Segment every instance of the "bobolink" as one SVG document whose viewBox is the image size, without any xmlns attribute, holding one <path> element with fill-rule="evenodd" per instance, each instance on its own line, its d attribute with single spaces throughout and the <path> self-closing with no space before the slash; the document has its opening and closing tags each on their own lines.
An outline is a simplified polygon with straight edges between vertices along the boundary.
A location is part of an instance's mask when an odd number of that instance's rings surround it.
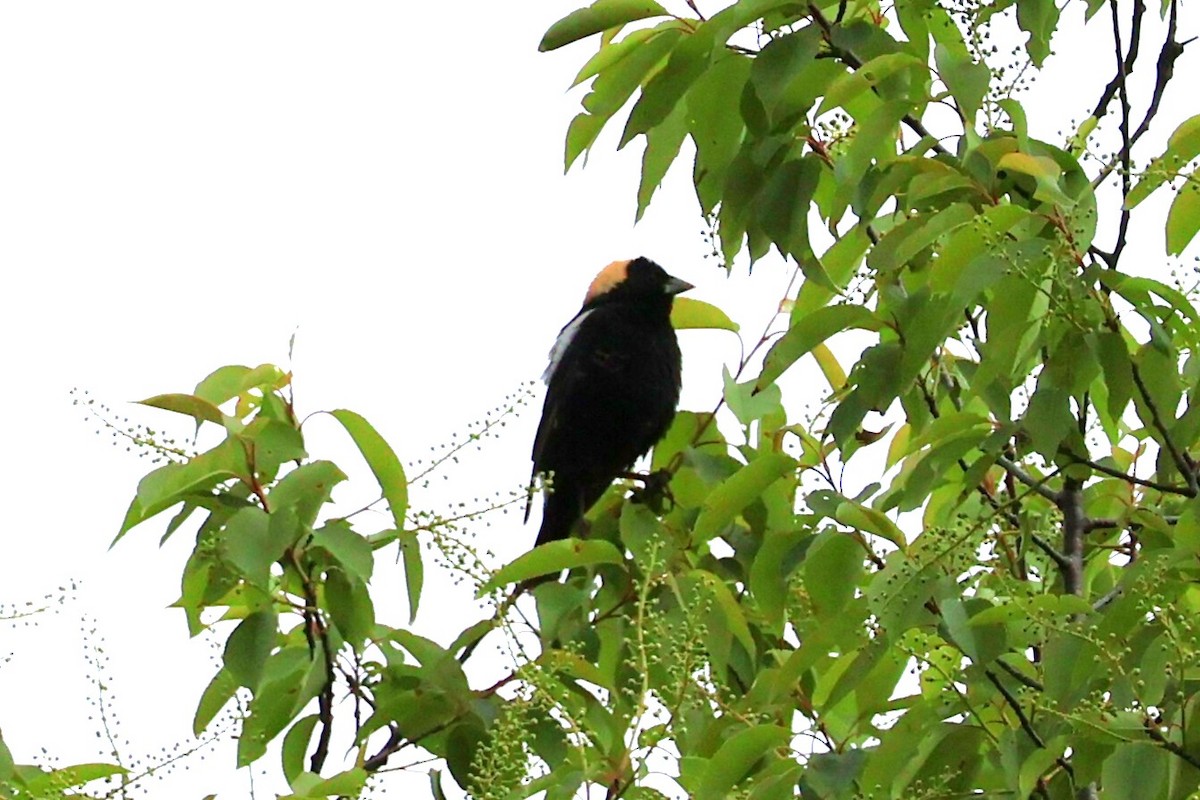
<svg viewBox="0 0 1200 800">
<path fill-rule="evenodd" d="M 550 362 L 542 377 L 548 387 L 542 415 L 532 451 L 533 474 L 551 474 L 551 490 L 545 495 L 543 517 L 536 544 L 569 537 L 574 526 L 619 475 L 625 472 L 664 435 L 673 418 L 681 387 L 681 354 L 669 317 L 674 296 L 694 287 L 668 274 L 654 261 L 641 257 L 609 264 L 592 281 L 580 311 L 561 331 L 550 353 Z"/>
</svg>

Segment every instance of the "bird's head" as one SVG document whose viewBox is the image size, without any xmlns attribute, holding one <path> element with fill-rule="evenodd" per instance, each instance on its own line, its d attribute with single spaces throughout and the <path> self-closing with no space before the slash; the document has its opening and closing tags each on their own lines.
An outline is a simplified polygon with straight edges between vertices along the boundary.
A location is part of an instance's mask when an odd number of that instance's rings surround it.
<svg viewBox="0 0 1200 800">
<path fill-rule="evenodd" d="M 644 257 L 640 257 L 630 260 L 614 261 L 600 271 L 590 285 L 585 297 L 584 309 L 606 302 L 646 302 L 661 303 L 664 298 L 669 309 L 671 298 L 678 294 L 692 289 L 694 285 L 670 275 L 658 264 Z"/>
</svg>

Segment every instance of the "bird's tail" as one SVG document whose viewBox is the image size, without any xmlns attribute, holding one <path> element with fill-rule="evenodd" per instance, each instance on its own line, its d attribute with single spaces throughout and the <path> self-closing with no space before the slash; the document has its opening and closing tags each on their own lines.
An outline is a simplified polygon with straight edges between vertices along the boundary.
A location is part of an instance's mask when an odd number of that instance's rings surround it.
<svg viewBox="0 0 1200 800">
<path fill-rule="evenodd" d="M 576 480 L 566 475 L 556 475 L 553 488 L 545 495 L 542 522 L 536 542 L 537 545 L 569 537 L 578 522 L 592 505 L 600 498 L 609 486 L 609 482 L 588 482 Z"/>
</svg>

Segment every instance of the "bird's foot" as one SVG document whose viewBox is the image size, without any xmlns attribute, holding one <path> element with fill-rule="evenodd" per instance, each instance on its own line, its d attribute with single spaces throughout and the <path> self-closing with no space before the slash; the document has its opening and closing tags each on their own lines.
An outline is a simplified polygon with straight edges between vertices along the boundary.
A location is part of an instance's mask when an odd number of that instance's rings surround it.
<svg viewBox="0 0 1200 800">
<path fill-rule="evenodd" d="M 631 498 L 633 502 L 647 505 L 657 513 L 662 513 L 670 507 L 674 507 L 675 501 L 669 486 L 672 475 L 667 469 L 662 469 L 649 473 L 626 472 L 622 477 L 642 483 L 642 488 L 634 489 Z"/>
</svg>

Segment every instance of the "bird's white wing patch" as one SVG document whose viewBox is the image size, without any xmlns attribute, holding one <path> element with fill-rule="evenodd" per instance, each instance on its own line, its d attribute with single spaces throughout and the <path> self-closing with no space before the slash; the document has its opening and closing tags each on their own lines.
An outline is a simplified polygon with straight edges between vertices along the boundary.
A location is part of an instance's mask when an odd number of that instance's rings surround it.
<svg viewBox="0 0 1200 800">
<path fill-rule="evenodd" d="M 566 326 L 562 329 L 549 353 L 549 363 L 542 375 L 542 380 L 548 385 L 571 342 L 577 334 L 582 323 L 595 309 L 589 309 L 580 313 Z"/>
</svg>

